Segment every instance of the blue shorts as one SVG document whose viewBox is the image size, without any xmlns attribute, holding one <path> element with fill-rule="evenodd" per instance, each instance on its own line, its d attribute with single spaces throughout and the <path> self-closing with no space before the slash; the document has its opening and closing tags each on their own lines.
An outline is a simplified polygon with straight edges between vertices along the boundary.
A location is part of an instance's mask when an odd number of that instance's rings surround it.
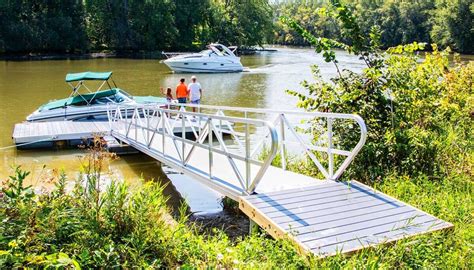
<svg viewBox="0 0 474 270">
<path fill-rule="evenodd" d="M 191 104 L 195 104 L 199 105 L 200 103 L 200 99 L 196 99 L 198 100 L 191 101 Z"/>
<path fill-rule="evenodd" d="M 178 98 L 178 103 L 187 103 L 187 98 L 185 97 L 181 98 Z"/>
</svg>

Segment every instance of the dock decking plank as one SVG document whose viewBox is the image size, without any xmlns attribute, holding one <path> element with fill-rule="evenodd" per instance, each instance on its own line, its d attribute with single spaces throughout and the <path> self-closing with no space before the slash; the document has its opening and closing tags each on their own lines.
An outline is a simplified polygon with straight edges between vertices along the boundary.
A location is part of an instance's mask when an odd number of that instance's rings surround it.
<svg viewBox="0 0 474 270">
<path fill-rule="evenodd" d="M 296 195 L 290 194 L 286 195 L 285 197 L 275 198 L 271 195 L 266 198 L 264 197 L 260 198 L 260 200 L 253 203 L 256 206 L 263 210 L 267 208 L 271 208 L 284 203 L 286 207 L 295 205 L 300 207 L 308 205 L 304 202 L 313 202 L 321 200 L 324 202 L 326 198 L 337 199 L 335 198 L 343 197 L 347 199 L 351 199 L 351 196 L 356 196 L 361 194 L 341 184 L 338 189 L 336 185 L 333 189 L 327 189 L 322 192 L 312 190 L 295 194 Z"/>
<path fill-rule="evenodd" d="M 107 134 L 109 129 L 108 122 L 104 121 L 51 121 L 47 122 L 29 122 L 19 123 L 15 125 L 12 135 L 13 140 L 18 144 L 23 143 L 28 143 L 51 138 L 51 141 L 64 140 L 77 140 L 85 138 L 92 138 L 94 134 Z"/>
<path fill-rule="evenodd" d="M 329 235 L 336 235 L 342 232 L 363 229 L 361 228 L 373 227 L 402 220 L 415 219 L 425 215 L 420 215 L 420 213 L 413 209 L 406 207 L 402 207 L 375 213 L 367 212 L 362 215 L 351 216 L 346 218 L 333 220 L 325 222 L 310 223 L 306 226 L 295 229 L 298 235 L 298 237 L 301 241 L 305 241 L 319 239 L 318 237 L 326 237 Z"/>
<path fill-rule="evenodd" d="M 335 235 L 330 235 L 326 237 L 322 237 L 318 238 L 305 240 L 304 243 L 306 245 L 311 249 L 323 246 L 330 245 L 334 245 L 346 241 L 358 239 L 365 236 L 368 236 L 385 232 L 394 231 L 407 226 L 408 226 L 406 221 L 410 219 L 410 215 L 404 215 L 402 220 L 396 222 L 388 221 L 383 224 L 378 224 L 370 227 L 357 229 L 343 233 Z M 417 224 L 430 222 L 434 222 L 437 220 L 432 217 L 427 216 L 423 216 L 418 219 L 418 222 L 412 224 L 413 228 L 417 227 Z"/>
<path fill-rule="evenodd" d="M 314 212 L 308 217 L 304 216 L 299 219 L 292 219 L 284 221 L 280 218 L 281 219 L 274 219 L 285 228 L 290 227 L 293 229 L 297 230 L 301 227 L 305 227 L 298 221 L 303 221 L 309 224 L 320 224 L 328 222 L 337 220 L 341 220 L 353 217 L 359 217 L 363 215 L 366 215 L 369 210 L 370 214 L 374 214 L 382 212 L 389 211 L 396 209 L 404 208 L 404 206 L 397 208 L 391 205 L 384 203 L 380 203 L 372 206 L 367 207 L 362 207 L 355 205 L 349 205 L 353 207 L 347 207 L 344 209 L 338 209 L 332 208 L 319 211 L 316 216 Z"/>
<path fill-rule="evenodd" d="M 351 209 L 351 207 L 363 207 L 367 208 L 371 207 L 375 205 L 386 204 L 385 202 L 381 202 L 373 198 L 367 197 L 363 197 L 348 201 L 342 201 L 334 202 L 329 208 L 325 205 L 316 205 L 316 206 L 292 210 L 291 213 L 286 213 L 282 211 L 274 211 L 269 213 L 267 212 L 265 213 L 267 217 L 271 218 L 280 222 L 284 222 L 290 218 L 292 219 L 301 218 L 308 218 L 317 215 L 321 213 L 325 214 L 325 211 L 330 211 L 328 212 L 333 213 L 336 211 L 344 212 L 347 209 Z"/>
<path fill-rule="evenodd" d="M 306 252 L 311 252 L 322 257 L 336 254 L 338 252 L 344 253 L 358 250 L 368 246 L 394 241 L 404 237 L 410 236 L 452 227 L 453 225 L 438 219 L 416 208 L 375 190 L 356 181 L 351 181 L 351 183 L 333 182 L 305 190 L 304 188 L 244 196 L 240 198 L 239 208 L 274 237 L 290 237 L 300 249 Z M 337 188 L 333 185 L 344 185 L 342 189 Z M 311 194 L 314 194 L 314 200 L 311 200 Z M 293 191 L 296 196 L 291 196 Z M 302 202 L 297 201 L 302 198 Z"/>
<path fill-rule="evenodd" d="M 337 243 L 329 245 L 320 246 L 311 250 L 316 254 L 331 255 L 335 255 L 337 251 L 337 248 L 341 249 L 347 252 L 351 252 L 379 244 L 383 244 L 392 241 L 415 235 L 420 234 L 420 232 L 429 232 L 438 230 L 446 228 L 446 224 L 440 221 L 436 222 L 428 221 L 428 222 L 416 224 L 412 224 L 415 226 L 408 227 L 404 229 L 393 230 L 372 235 L 368 235 L 363 237 Z"/>
</svg>

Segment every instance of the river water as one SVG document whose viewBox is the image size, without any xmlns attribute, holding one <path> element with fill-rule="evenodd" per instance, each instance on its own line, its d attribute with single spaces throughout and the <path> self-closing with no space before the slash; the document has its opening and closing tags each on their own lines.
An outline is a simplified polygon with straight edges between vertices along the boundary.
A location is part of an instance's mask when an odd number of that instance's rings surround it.
<svg viewBox="0 0 474 270">
<path fill-rule="evenodd" d="M 163 64 L 157 60 L 115 59 L 106 59 L 35 61 L 0 61 L 0 148 L 12 145 L 11 135 L 15 123 L 24 121 L 25 117 L 42 104 L 50 100 L 67 97 L 70 93 L 70 88 L 64 81 L 66 73 L 88 71 L 113 71 L 113 78 L 118 86 L 133 95 L 150 95 L 161 96 L 159 87 L 175 87 L 180 77 L 190 78 L 192 74 L 174 74 Z M 317 64 L 324 78 L 329 78 L 337 74 L 333 65 L 324 62 L 320 56 L 310 49 L 278 48 L 277 52 L 265 52 L 242 57 L 242 64 L 249 68 L 248 72 L 225 74 L 196 74 L 203 88 L 203 104 L 259 108 L 296 109 L 297 99 L 285 93 L 286 89 L 305 91 L 299 84 L 304 80 L 312 80 L 310 65 Z M 153 179 L 167 183 L 171 179 L 173 185 L 168 185 L 165 191 L 171 198 L 171 204 L 177 204 L 181 197 L 186 198 L 192 211 L 204 213 L 215 212 L 221 209 L 219 202 L 220 195 L 181 175 L 174 173 L 168 168 L 163 169 L 169 176 L 164 175 L 158 162 L 142 154 L 125 156 L 110 164 L 108 176 L 112 179 L 122 179 L 133 185 L 140 183 L 139 179 Z M 55 169 L 64 169 L 70 179 L 77 177 L 79 170 L 79 157 L 85 153 L 79 150 L 18 151 L 13 148 L 0 151 L 0 180 L 12 174 L 12 165 L 19 165 L 32 172 L 29 180 L 38 190 L 51 184 L 47 182 Z M 341 67 L 359 72 L 364 66 L 358 58 L 338 51 L 338 57 Z"/>
</svg>

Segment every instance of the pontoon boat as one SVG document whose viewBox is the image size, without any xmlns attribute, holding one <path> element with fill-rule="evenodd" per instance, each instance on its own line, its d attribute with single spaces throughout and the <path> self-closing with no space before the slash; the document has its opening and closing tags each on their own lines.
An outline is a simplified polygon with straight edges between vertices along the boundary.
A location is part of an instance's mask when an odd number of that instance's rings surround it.
<svg viewBox="0 0 474 270">
<path fill-rule="evenodd" d="M 243 67 L 240 61 L 240 58 L 235 55 L 234 52 L 237 47 L 231 47 L 229 48 L 221 44 L 209 44 L 208 49 L 197 53 L 177 55 L 163 61 L 169 68 L 176 72 L 210 73 L 225 72 L 239 72 L 243 71 Z M 163 53 L 167 56 L 169 54 Z"/>
<path fill-rule="evenodd" d="M 51 101 L 41 106 L 34 112 L 27 117 L 27 121 L 41 121 L 64 120 L 95 119 L 107 117 L 107 109 L 108 105 L 120 105 L 149 104 L 154 103 L 161 104 L 165 107 L 167 102 L 166 98 L 162 98 L 153 96 L 132 96 L 116 86 L 115 82 L 111 79 L 114 86 L 112 88 L 109 82 L 112 72 L 84 72 L 82 73 L 74 73 L 66 75 L 66 81 L 72 88 L 72 92 L 68 98 Z M 95 92 L 90 91 L 84 82 L 93 80 L 103 81 Z M 81 94 L 78 90 L 86 88 L 86 92 Z M 105 90 L 101 90 L 104 85 L 109 87 Z"/>
</svg>

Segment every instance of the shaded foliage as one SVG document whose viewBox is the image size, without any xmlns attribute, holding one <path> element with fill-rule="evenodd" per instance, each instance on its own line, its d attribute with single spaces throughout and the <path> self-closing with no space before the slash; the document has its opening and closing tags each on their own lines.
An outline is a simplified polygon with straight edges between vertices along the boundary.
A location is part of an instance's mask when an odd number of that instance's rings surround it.
<svg viewBox="0 0 474 270">
<path fill-rule="evenodd" d="M 345 177 L 355 178 L 372 183 L 393 172 L 412 176 L 425 175 L 436 178 L 442 177 L 450 174 L 453 167 L 462 168 L 460 172 L 472 176 L 473 141 L 472 124 L 474 105 L 472 97 L 474 88 L 473 81 L 474 66 L 472 62 L 465 64 L 455 58 L 453 63 L 449 63 L 449 50 L 440 52 L 434 44 L 432 53 L 426 53 L 422 60 L 417 52 L 426 46 L 418 43 L 394 47 L 383 53 L 378 49 L 381 36 L 377 27 L 373 27 L 368 36 L 363 34 L 351 9 L 335 1 L 328 13 L 344 26 L 343 37 L 351 41 L 349 46 L 329 39 L 317 38 L 290 19 L 285 19 L 290 26 L 308 40 L 315 48 L 317 52 L 322 52 L 326 62 L 333 62 L 340 74 L 329 82 L 322 79 L 317 66 L 313 68 L 315 83 L 305 81 L 301 84 L 308 89 L 309 95 L 288 91 L 300 98 L 299 106 L 311 111 L 327 111 L 359 114 L 366 122 L 368 130 L 368 138 L 366 144 Z M 368 65 L 361 74 L 348 70 L 339 70 L 337 59 L 334 52 L 336 46 L 360 57 Z M 357 138 L 357 134 L 351 134 L 346 126 L 340 126 L 338 132 L 341 136 L 339 143 L 345 149 L 349 148 Z"/>
<path fill-rule="evenodd" d="M 0 1 L 0 52 L 20 53 L 33 51 L 38 52 L 69 52 L 80 51 L 86 49 L 88 44 L 85 26 L 85 16 L 84 7 L 82 1 L 72 0 L 63 1 L 57 0 L 52 0 L 48 1 L 40 0 L 27 1 L 23 0 L 11 0 L 7 1 Z"/>
<path fill-rule="evenodd" d="M 272 9 L 266 0 L 116 0 L 69 0 L 65 1 L 37 0 L 32 1 L 16 0 L 0 1 L 0 53 L 41 53 L 48 52 L 70 53 L 100 50 L 127 51 L 147 51 L 171 49 L 184 50 L 198 49 L 211 42 L 219 42 L 232 45 L 247 46 L 262 45 L 272 30 Z"/>
<path fill-rule="evenodd" d="M 340 1 L 352 10 L 361 29 L 366 33 L 375 25 L 379 25 L 381 32 L 381 46 L 385 48 L 415 42 L 435 43 L 444 48 L 448 46 L 459 52 L 466 53 L 473 53 L 474 31 L 473 24 L 474 4 L 469 0 L 418 0 L 414 1 L 402 0 L 361 0 L 349 1 Z M 316 0 L 312 1 L 284 1 L 274 4 L 276 17 L 285 16 L 294 20 L 305 29 L 315 36 L 322 36 L 347 43 L 353 40 L 342 38 L 339 33 L 344 30 L 344 26 L 338 21 L 329 16 L 325 16 L 324 7 L 332 2 L 340 2 L 327 0 Z M 274 40 L 275 43 L 291 45 L 309 45 L 306 41 L 291 28 L 283 24 L 277 22 Z"/>
</svg>

